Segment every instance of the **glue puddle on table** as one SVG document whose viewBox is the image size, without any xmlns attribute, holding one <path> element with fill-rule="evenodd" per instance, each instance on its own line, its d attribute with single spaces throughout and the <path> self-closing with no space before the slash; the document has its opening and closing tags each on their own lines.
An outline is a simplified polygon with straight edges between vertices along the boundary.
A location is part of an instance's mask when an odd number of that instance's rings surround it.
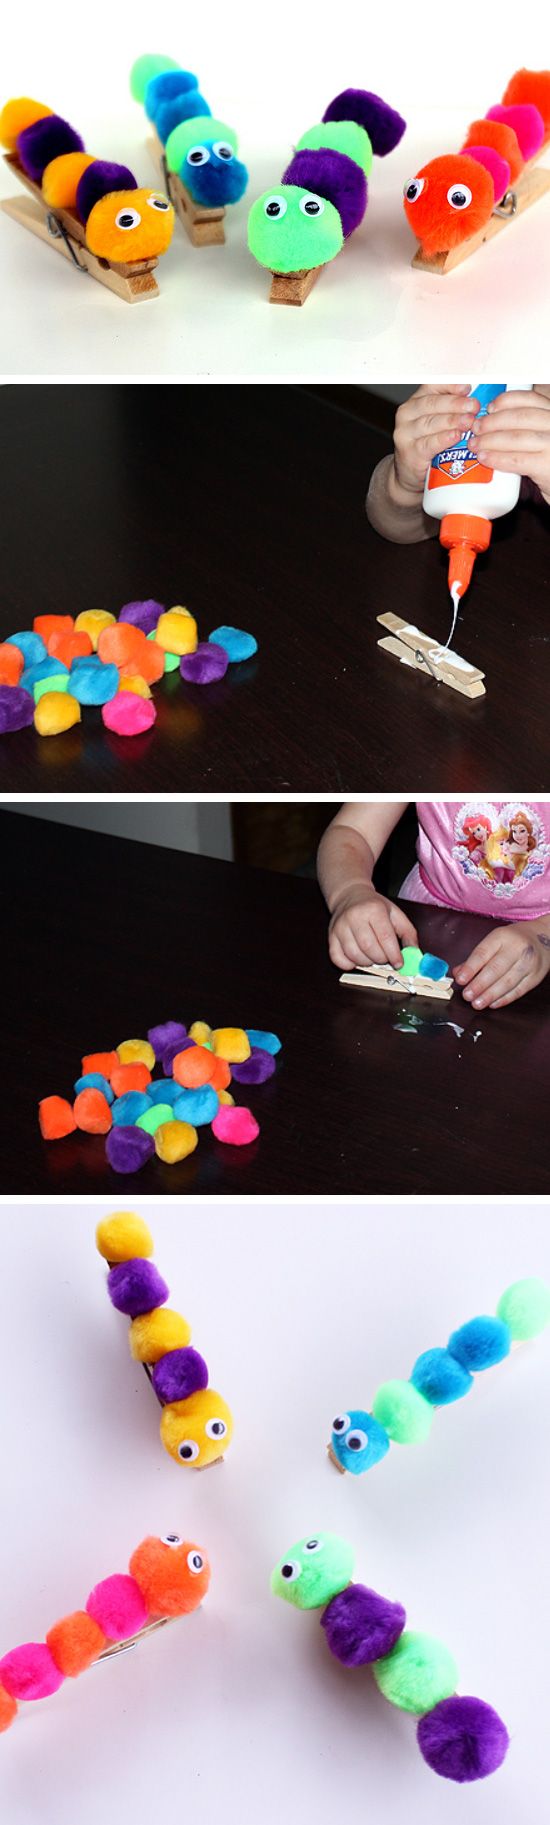
<svg viewBox="0 0 550 1825">
<path fill-rule="evenodd" d="M 435 1019 L 427 1019 L 405 1007 L 399 1011 L 399 1019 L 393 1023 L 393 1030 L 418 1036 L 418 1031 L 422 1026 L 433 1030 L 446 1028 L 450 1028 L 454 1033 L 457 1039 L 464 1037 L 471 1038 L 474 1044 L 481 1038 L 483 1032 L 479 1029 L 472 1033 L 453 1021 L 439 1018 Z"/>
</svg>

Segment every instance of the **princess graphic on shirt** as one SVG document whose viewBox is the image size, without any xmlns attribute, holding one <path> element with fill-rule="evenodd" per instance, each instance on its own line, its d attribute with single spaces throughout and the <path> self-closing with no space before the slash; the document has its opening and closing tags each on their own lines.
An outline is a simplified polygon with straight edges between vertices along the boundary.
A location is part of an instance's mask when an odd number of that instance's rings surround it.
<svg viewBox="0 0 550 1825">
<path fill-rule="evenodd" d="M 540 818 L 532 808 L 510 803 L 499 808 L 489 803 L 478 804 L 469 802 L 458 811 L 455 823 L 455 843 L 452 854 L 465 876 L 474 876 L 497 897 L 510 897 L 529 881 L 544 873 L 550 856 L 550 845 L 545 840 L 545 832 Z"/>
</svg>

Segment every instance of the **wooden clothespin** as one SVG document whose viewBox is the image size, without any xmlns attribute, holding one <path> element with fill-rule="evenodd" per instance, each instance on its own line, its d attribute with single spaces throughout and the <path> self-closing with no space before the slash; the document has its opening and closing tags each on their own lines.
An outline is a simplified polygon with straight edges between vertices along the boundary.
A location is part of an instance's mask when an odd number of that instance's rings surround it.
<svg viewBox="0 0 550 1825">
<path fill-rule="evenodd" d="M 299 306 L 304 304 L 323 268 L 317 267 L 287 274 L 272 272 L 272 280 L 269 298 L 270 302 L 289 305 Z"/>
<path fill-rule="evenodd" d="M 160 172 L 167 195 L 193 247 L 225 244 L 225 207 L 211 208 L 201 206 L 194 200 L 178 175 L 169 171 L 163 146 L 154 128 L 145 143 L 156 168 Z"/>
<path fill-rule="evenodd" d="M 403 975 L 395 971 L 391 965 L 376 965 L 372 964 L 363 968 L 359 965 L 355 971 L 342 973 L 339 978 L 340 983 L 356 988 L 376 990 L 383 990 L 387 992 L 414 995 L 423 998 L 451 1000 L 454 990 L 453 978 L 445 977 L 435 979 L 416 973 L 412 975 Z"/>
<path fill-rule="evenodd" d="M 465 261 L 484 244 L 499 234 L 527 209 L 542 198 L 550 189 L 550 170 L 539 167 L 539 161 L 550 145 L 550 136 L 545 140 L 536 157 L 528 161 L 513 187 L 508 188 L 484 227 L 455 247 L 427 258 L 419 245 L 412 261 L 413 268 L 440 275 L 446 274 Z"/>
<path fill-rule="evenodd" d="M 5 213 L 72 263 L 79 272 L 88 274 L 127 302 L 138 302 L 158 297 L 159 289 L 152 272 L 158 263 L 156 257 L 140 261 L 116 264 L 102 259 L 91 253 L 86 244 L 86 230 L 75 211 L 63 208 L 50 209 L 46 203 L 40 187 L 26 175 L 15 153 L 5 153 L 4 162 L 30 194 L 30 197 L 14 197 L 1 201 L 0 206 Z"/>
<path fill-rule="evenodd" d="M 378 623 L 389 630 L 388 636 L 378 641 L 378 646 L 396 657 L 405 665 L 423 672 L 435 682 L 445 684 L 472 700 L 485 695 L 484 674 L 481 670 L 447 649 L 440 646 L 435 640 L 424 634 L 413 624 L 392 613 L 388 612 L 377 617 Z"/>
</svg>

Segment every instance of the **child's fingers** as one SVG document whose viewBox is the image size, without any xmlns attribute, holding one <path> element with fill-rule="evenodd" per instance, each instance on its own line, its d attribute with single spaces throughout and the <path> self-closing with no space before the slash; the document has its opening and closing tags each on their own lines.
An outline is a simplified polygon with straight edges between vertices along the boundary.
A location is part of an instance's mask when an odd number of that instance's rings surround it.
<svg viewBox="0 0 550 1825">
<path fill-rule="evenodd" d="M 403 960 L 399 942 L 394 927 L 394 914 L 399 910 L 392 907 L 391 914 L 383 907 L 377 907 L 371 916 L 373 932 L 383 952 L 383 956 L 375 961 L 386 961 L 399 970 L 402 966 Z"/>
<path fill-rule="evenodd" d="M 541 387 L 536 393 L 526 393 L 525 391 L 515 390 L 508 391 L 499 395 L 487 405 L 487 415 L 492 416 L 508 415 L 515 412 L 518 407 L 525 410 L 530 410 L 530 401 L 533 401 L 533 409 L 539 409 L 546 410 L 550 409 L 550 399 L 546 390 Z M 541 400 L 545 400 L 545 405 L 541 408 Z"/>
<path fill-rule="evenodd" d="M 496 964 L 492 979 L 485 984 L 482 979 L 474 985 L 474 990 L 467 992 L 473 995 L 472 1006 L 478 1010 L 493 1006 L 507 995 L 518 989 L 523 982 L 523 993 L 532 974 L 532 957 L 528 962 L 524 953 L 506 970 Z M 483 975 L 491 973 L 483 971 Z"/>
<path fill-rule="evenodd" d="M 505 1007 L 524 996 L 528 992 L 529 984 L 524 979 L 520 984 L 505 995 L 500 996 L 491 1003 L 493 1009 Z"/>
<path fill-rule="evenodd" d="M 474 949 L 468 958 L 460 965 L 452 968 L 452 973 L 458 984 L 462 987 L 468 984 L 499 950 L 502 940 L 502 935 L 498 930 L 488 934 Z"/>
<path fill-rule="evenodd" d="M 329 955 L 335 966 L 341 969 L 346 970 L 353 967 L 353 962 L 347 954 L 335 932 L 329 935 Z"/>
<path fill-rule="evenodd" d="M 546 439 L 550 429 L 550 401 L 545 405 L 536 401 L 528 407 L 524 401 L 508 412 L 499 414 L 490 412 L 480 419 L 474 430 L 474 435 L 489 434 L 496 430 L 505 437 L 513 429 L 525 429 L 538 432 Z"/>
<path fill-rule="evenodd" d="M 391 922 L 399 938 L 401 944 L 418 947 L 418 937 L 416 929 L 406 914 L 398 907 L 393 907 L 390 914 Z"/>
<path fill-rule="evenodd" d="M 407 407 L 413 407 L 418 400 L 425 402 L 429 399 L 437 400 L 446 395 L 463 396 L 469 396 L 471 389 L 469 383 L 444 383 L 440 385 L 433 383 L 425 383 L 417 388 L 407 403 Z"/>
</svg>

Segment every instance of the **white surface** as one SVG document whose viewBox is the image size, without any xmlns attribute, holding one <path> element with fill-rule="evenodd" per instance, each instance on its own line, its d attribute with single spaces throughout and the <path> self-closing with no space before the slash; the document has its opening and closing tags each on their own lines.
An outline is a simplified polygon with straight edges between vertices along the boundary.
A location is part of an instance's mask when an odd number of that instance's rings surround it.
<svg viewBox="0 0 550 1825">
<path fill-rule="evenodd" d="M 539 1201 L 418 1203 L 303 1203 L 142 1200 L 156 1243 L 156 1260 L 235 1414 L 235 1439 L 223 1466 L 201 1475 L 178 1468 L 159 1446 L 157 1404 L 126 1344 L 127 1321 L 110 1307 L 92 1231 L 109 1204 L 1 1207 L 3 1281 L 1 1652 L 43 1632 L 60 1616 L 83 1603 L 94 1582 L 125 1565 L 146 1532 L 184 1532 L 209 1549 L 214 1575 L 205 1609 L 63 1687 L 52 1699 L 25 1707 L 0 1744 L 5 1825 L 93 1825 L 191 1817 L 194 1825 L 238 1825 L 246 1816 L 265 1825 L 375 1821 L 481 1825 L 539 1821 L 547 1774 L 547 1572 L 549 1333 L 476 1382 L 467 1398 L 437 1415 L 425 1446 L 398 1449 L 364 1479 L 340 1478 L 324 1454 L 329 1421 L 347 1403 L 369 1403 L 380 1380 L 409 1372 L 418 1353 L 479 1310 L 493 1310 L 502 1289 L 519 1275 L 550 1272 L 548 1213 Z M 269 1595 L 269 1570 L 298 1537 L 324 1528 L 346 1535 L 356 1546 L 356 1577 L 406 1604 L 410 1625 L 439 1635 L 457 1655 L 462 1689 L 490 1700 L 506 1719 L 513 1742 L 502 1771 L 465 1793 L 431 1774 L 416 1748 L 414 1720 L 390 1707 L 378 1694 L 368 1669 L 344 1670 L 330 1656 L 315 1613 L 299 1613 Z"/>
<path fill-rule="evenodd" d="M 0 359 L 6 374 L 242 376 L 405 381 L 443 375 L 479 378 L 513 364 L 523 371 L 526 349 L 535 373 L 548 344 L 543 304 L 550 288 L 550 195 L 456 271 L 442 279 L 410 270 L 415 245 L 402 209 L 402 186 L 430 156 L 459 148 L 469 122 L 499 99 L 515 67 L 544 65 L 539 8 L 515 9 L 496 35 L 492 10 L 464 0 L 459 11 L 433 12 L 432 28 L 403 0 L 396 0 L 386 17 L 353 0 L 333 16 L 284 0 L 267 16 L 245 0 L 210 0 L 207 28 L 199 7 L 184 15 L 176 0 L 165 0 L 157 27 L 147 0 L 137 0 L 131 10 L 96 7 L 92 25 L 80 23 L 86 53 L 75 58 L 75 6 L 57 0 L 54 31 L 48 8 L 12 9 L 2 38 L 2 94 L 31 93 L 70 119 L 95 154 L 129 163 L 141 184 L 155 181 L 147 150 L 145 114 L 129 96 L 128 71 L 136 55 L 156 44 L 197 72 L 207 101 L 238 130 L 242 155 L 250 170 L 250 188 L 240 204 L 228 212 L 226 247 L 194 250 L 177 223 L 171 248 L 158 265 L 161 298 L 132 308 L 89 279 L 80 279 L 63 260 L 2 214 L 0 221 Z M 248 254 L 246 220 L 253 199 L 280 179 L 296 138 L 321 116 L 332 95 L 348 85 L 373 88 L 408 119 L 408 130 L 394 154 L 374 161 L 366 219 L 336 261 L 321 275 L 304 309 L 268 306 L 269 276 Z M 0 197 L 20 188 L 0 166 Z"/>
</svg>

